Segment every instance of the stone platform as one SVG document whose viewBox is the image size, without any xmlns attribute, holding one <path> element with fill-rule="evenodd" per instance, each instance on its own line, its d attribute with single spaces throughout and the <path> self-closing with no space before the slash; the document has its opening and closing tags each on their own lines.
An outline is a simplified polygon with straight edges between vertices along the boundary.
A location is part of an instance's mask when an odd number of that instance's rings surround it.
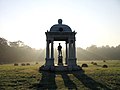
<svg viewBox="0 0 120 90">
<path fill-rule="evenodd" d="M 40 67 L 39 70 L 40 71 L 76 71 L 81 70 L 83 69 L 79 66 L 65 66 L 61 65 L 55 66 L 44 66 L 44 65 Z"/>
</svg>

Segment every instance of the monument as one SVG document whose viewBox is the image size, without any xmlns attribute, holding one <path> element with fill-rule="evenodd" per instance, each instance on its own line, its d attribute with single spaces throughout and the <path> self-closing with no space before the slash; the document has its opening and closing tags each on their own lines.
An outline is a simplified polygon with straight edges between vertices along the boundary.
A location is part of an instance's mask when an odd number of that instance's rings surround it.
<svg viewBox="0 0 120 90">
<path fill-rule="evenodd" d="M 75 46 L 76 37 L 75 39 L 76 32 L 71 30 L 71 29 L 68 25 L 62 24 L 62 19 L 59 19 L 58 22 L 58 24 L 53 25 L 48 32 L 48 29 L 46 33 L 45 31 L 46 37 L 46 53 L 45 64 L 39 68 L 41 69 L 39 70 L 43 70 L 58 71 L 65 71 L 80 70 L 80 67 L 77 65 L 76 60 L 77 60 L 76 55 L 76 44 Z M 59 65 L 55 66 L 54 61 L 54 41 L 65 41 L 66 47 L 66 51 L 65 64 L 67 65 L 63 65 L 63 61 L 62 50 L 61 52 L 62 47 L 59 42 L 58 51 L 58 64 Z"/>
</svg>

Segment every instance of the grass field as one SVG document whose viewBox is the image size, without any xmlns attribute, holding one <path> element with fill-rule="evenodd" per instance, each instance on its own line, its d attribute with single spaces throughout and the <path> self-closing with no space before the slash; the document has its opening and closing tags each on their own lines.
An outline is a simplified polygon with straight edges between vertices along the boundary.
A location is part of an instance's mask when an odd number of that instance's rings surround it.
<svg viewBox="0 0 120 90">
<path fill-rule="evenodd" d="M 89 65 L 87 66 L 89 67 L 83 68 L 83 71 L 69 72 L 56 72 L 58 73 L 52 72 L 40 72 L 38 71 L 40 66 L 42 65 L 38 64 L 34 64 L 29 66 L 14 66 L 13 64 L 5 65 L 0 65 L 0 90 L 35 90 L 52 89 L 50 90 L 59 89 L 66 90 L 70 89 L 75 90 L 120 90 L 120 60 L 109 60 L 105 62 L 101 61 L 94 61 L 99 65 L 94 65 L 90 63 L 93 61 L 79 61 L 78 63 L 81 67 L 81 64 L 85 63 Z M 108 65 L 108 68 L 102 68 L 102 64 L 103 66 L 104 64 Z"/>
</svg>

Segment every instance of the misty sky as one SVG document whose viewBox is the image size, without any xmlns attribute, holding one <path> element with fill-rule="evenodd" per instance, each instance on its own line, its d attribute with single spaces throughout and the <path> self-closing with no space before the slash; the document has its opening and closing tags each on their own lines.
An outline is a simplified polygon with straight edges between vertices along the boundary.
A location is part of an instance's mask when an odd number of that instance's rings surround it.
<svg viewBox="0 0 120 90">
<path fill-rule="evenodd" d="M 2 37 L 10 41 L 22 40 L 24 43 L 34 48 L 45 48 L 46 46 L 45 32 L 50 29 L 50 28 L 53 24 L 57 24 L 58 19 L 63 19 L 63 23 L 69 25 L 74 32 L 74 30 L 77 32 L 76 39 L 77 46 L 80 47 L 85 48 L 89 46 L 94 45 L 100 46 L 105 45 L 116 46 L 120 44 L 120 0 L 0 0 L 0 37 Z"/>
</svg>

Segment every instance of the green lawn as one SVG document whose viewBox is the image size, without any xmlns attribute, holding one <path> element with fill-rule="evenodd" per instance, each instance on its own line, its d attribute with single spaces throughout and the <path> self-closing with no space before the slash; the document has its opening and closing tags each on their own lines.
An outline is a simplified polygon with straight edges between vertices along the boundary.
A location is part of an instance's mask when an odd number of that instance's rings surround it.
<svg viewBox="0 0 120 90">
<path fill-rule="evenodd" d="M 91 62 L 93 61 L 80 61 L 77 63 L 81 66 L 84 63 L 88 64 L 88 66 L 87 68 L 83 68 L 83 71 L 69 72 L 40 72 L 38 71 L 40 66 L 41 66 L 40 64 L 34 65 L 36 64 L 33 64 L 29 66 L 15 66 L 11 64 L 9 65 L 0 65 L 0 90 L 35 90 L 50 89 L 54 90 L 55 89 L 60 89 L 65 90 L 70 89 L 77 90 L 75 89 L 82 90 L 120 90 L 120 60 L 110 60 L 105 62 L 101 61 L 94 61 L 92 62 L 97 62 L 98 65 L 92 65 Z M 102 64 L 103 66 L 104 64 L 108 65 L 108 68 L 102 68 Z"/>
</svg>

